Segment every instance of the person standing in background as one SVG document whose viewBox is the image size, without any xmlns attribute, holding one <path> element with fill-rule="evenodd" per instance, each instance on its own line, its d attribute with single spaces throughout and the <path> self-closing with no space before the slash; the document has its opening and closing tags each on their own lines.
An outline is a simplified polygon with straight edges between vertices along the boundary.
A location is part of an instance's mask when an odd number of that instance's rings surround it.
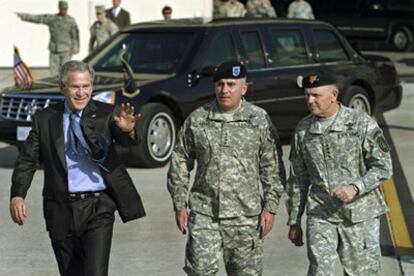
<svg viewBox="0 0 414 276">
<path fill-rule="evenodd" d="M 224 3 L 220 0 L 213 0 L 213 18 L 217 18 L 222 17 L 224 16 L 221 14 L 222 9 L 221 8 Z"/>
<path fill-rule="evenodd" d="M 130 16 L 129 12 L 128 12 L 122 8 L 121 7 L 121 0 L 113 0 L 113 7 L 110 9 L 106 9 L 107 17 L 110 19 L 117 25 L 119 29 L 121 29 L 131 24 Z"/>
<path fill-rule="evenodd" d="M 289 4 L 287 17 L 289 18 L 308 19 L 315 19 L 311 5 L 306 1 L 304 0 L 295 0 L 290 5 Z"/>
<path fill-rule="evenodd" d="M 246 7 L 247 7 L 247 16 L 250 17 L 277 17 L 276 13 L 273 7 L 269 1 L 270 0 L 248 0 Z"/>
<path fill-rule="evenodd" d="M 165 21 L 171 20 L 172 16 L 172 8 L 169 6 L 164 6 L 162 10 L 162 14 Z"/>
<path fill-rule="evenodd" d="M 104 6 L 95 6 L 97 19 L 90 28 L 90 35 L 89 48 L 89 52 L 91 52 L 96 48 L 104 43 L 108 39 L 118 31 L 117 25 L 107 18 Z"/>
<path fill-rule="evenodd" d="M 244 17 L 246 13 L 246 9 L 245 9 L 244 5 L 237 0 L 228 0 L 226 3 L 222 4 L 220 14 L 225 17 Z"/>
<path fill-rule="evenodd" d="M 68 14 L 68 1 L 58 1 L 58 7 L 59 11 L 58 14 L 52 14 L 36 15 L 19 12 L 15 14 L 23 21 L 48 25 L 50 34 L 49 51 L 50 51 L 49 60 L 50 71 L 51 75 L 57 75 L 61 66 L 67 61 L 71 60 L 72 56 L 79 53 L 79 49 L 80 45 L 79 40 L 79 30 L 76 22 L 74 18 Z"/>
</svg>

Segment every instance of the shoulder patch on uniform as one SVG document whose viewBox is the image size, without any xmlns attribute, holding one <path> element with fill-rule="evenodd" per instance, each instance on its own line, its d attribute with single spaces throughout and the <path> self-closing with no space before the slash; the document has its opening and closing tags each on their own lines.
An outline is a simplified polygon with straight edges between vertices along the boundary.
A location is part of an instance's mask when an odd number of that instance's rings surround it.
<svg viewBox="0 0 414 276">
<path fill-rule="evenodd" d="M 374 139 L 378 145 L 381 150 L 386 153 L 388 153 L 390 150 L 390 148 L 382 132 L 380 131 L 379 131 L 374 134 Z"/>
</svg>

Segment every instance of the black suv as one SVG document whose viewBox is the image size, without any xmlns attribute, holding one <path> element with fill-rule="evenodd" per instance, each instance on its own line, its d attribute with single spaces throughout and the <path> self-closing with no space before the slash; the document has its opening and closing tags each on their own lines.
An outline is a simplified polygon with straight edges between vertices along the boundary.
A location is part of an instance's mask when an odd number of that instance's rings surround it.
<svg viewBox="0 0 414 276">
<path fill-rule="evenodd" d="M 353 44 L 363 43 L 369 47 L 369 42 L 385 42 L 392 45 L 396 50 L 403 51 L 411 51 L 414 47 L 414 0 L 317 0 L 308 0 L 312 5 L 315 15 L 318 20 L 323 20 L 332 24 Z"/>
<path fill-rule="evenodd" d="M 343 104 L 372 113 L 391 109 L 400 105 L 402 90 L 392 61 L 380 56 L 363 57 L 352 49 L 347 42 L 331 25 L 322 22 L 279 19 L 224 19 L 205 23 L 195 20 L 183 20 L 168 22 L 154 22 L 138 24 L 123 30 L 85 59 L 97 72 L 94 87 L 94 99 L 117 104 L 129 101 L 143 114 L 136 128 L 144 140 L 141 144 L 125 153 L 127 164 L 136 166 L 153 167 L 164 165 L 170 156 L 175 142 L 176 131 L 192 110 L 214 99 L 214 86 L 212 75 L 216 66 L 227 60 L 240 60 L 247 66 L 249 88 L 246 99 L 266 109 L 282 135 L 290 135 L 299 120 L 308 114 L 302 89 L 298 85 L 302 77 L 322 65 L 332 67 L 339 76 L 340 97 Z M 0 140 L 17 145 L 26 138 L 33 112 L 63 99 L 56 84 L 56 77 L 39 80 L 29 92 L 10 87 L 2 92 L 0 107 Z M 122 64 L 119 57 L 122 50 L 134 73 L 134 78 L 138 88 L 128 93 L 123 87 Z"/>
</svg>

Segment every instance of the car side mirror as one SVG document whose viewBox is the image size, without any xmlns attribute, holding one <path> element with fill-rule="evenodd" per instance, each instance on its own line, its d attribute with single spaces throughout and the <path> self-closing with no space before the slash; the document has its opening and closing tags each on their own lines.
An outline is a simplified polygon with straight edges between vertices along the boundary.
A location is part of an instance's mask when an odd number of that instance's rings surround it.
<svg viewBox="0 0 414 276">
<path fill-rule="evenodd" d="M 123 77 L 124 81 L 124 91 L 130 94 L 134 93 L 137 89 L 137 85 L 134 78 L 134 73 L 132 68 L 128 62 L 125 58 L 125 47 L 121 52 L 120 56 L 120 60 L 122 64 Z"/>
<path fill-rule="evenodd" d="M 187 85 L 188 87 L 192 87 L 196 85 L 201 78 L 210 77 L 214 75 L 216 68 L 217 67 L 211 66 L 206 66 L 198 72 L 195 71 L 195 70 L 188 74 L 187 79 Z"/>
</svg>

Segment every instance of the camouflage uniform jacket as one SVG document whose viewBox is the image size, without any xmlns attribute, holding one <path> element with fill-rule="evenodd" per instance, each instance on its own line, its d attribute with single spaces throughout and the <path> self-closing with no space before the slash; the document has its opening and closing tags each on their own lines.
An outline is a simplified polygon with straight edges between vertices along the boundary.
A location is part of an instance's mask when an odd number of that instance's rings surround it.
<svg viewBox="0 0 414 276">
<path fill-rule="evenodd" d="M 97 47 L 101 45 L 108 39 L 118 31 L 118 26 L 109 19 L 106 19 L 104 22 L 96 21 L 94 23 L 90 28 L 90 35 L 91 35 L 89 43 L 89 52 L 91 52 Z"/>
<path fill-rule="evenodd" d="M 247 5 L 246 3 L 247 13 L 247 17 L 277 17 L 277 15 L 273 7 L 269 1 L 270 0 L 248 0 Z"/>
<path fill-rule="evenodd" d="M 49 27 L 50 36 L 49 49 L 51 53 L 59 53 L 66 52 L 75 53 L 79 52 L 79 32 L 78 27 L 74 18 L 68 15 L 64 16 L 60 16 L 56 14 L 34 15 L 30 14 L 22 14 L 21 19 L 28 22 L 44 24 Z"/>
<path fill-rule="evenodd" d="M 309 19 L 315 19 L 311 5 L 307 2 L 306 1 L 302 1 L 298 2 L 299 1 L 294 1 L 289 5 L 288 10 L 287 17 L 290 18 Z"/>
<path fill-rule="evenodd" d="M 187 118 L 179 135 L 176 147 L 173 153 L 168 174 L 168 188 L 173 200 L 175 211 L 187 207 L 187 199 L 190 180 L 190 172 L 194 167 L 195 160 L 198 163 L 194 182 L 189 195 L 189 209 L 210 216 L 221 218 L 228 218 L 258 215 L 264 209 L 271 212 L 276 213 L 280 197 L 283 193 L 285 181 L 285 175 L 280 144 L 276 129 L 264 110 L 243 100 L 241 107 L 233 115 L 233 120 L 226 121 L 219 111 L 216 100 L 197 109 Z M 260 191 L 260 182 L 263 190 L 263 196 Z"/>
<path fill-rule="evenodd" d="M 244 17 L 246 13 L 246 10 L 243 4 L 239 2 L 235 2 L 235 4 L 233 4 L 230 2 L 226 2 L 220 7 L 221 11 L 221 14 L 225 17 Z"/>
<path fill-rule="evenodd" d="M 380 182 L 392 176 L 392 164 L 388 145 L 378 125 L 365 113 L 341 106 L 336 118 L 333 123 L 326 131 L 322 132 L 320 123 L 316 116 L 310 115 L 300 121 L 294 133 L 290 157 L 291 165 L 290 175 L 287 186 L 288 199 L 289 225 L 299 224 L 307 202 L 307 215 L 317 217 L 331 221 L 338 221 L 347 220 L 353 223 L 364 221 L 378 216 L 386 212 L 387 208 L 379 189 Z M 330 196 L 330 192 L 334 187 L 353 183 L 359 188 L 359 193 L 354 200 L 346 204 L 337 199 Z"/>
</svg>

